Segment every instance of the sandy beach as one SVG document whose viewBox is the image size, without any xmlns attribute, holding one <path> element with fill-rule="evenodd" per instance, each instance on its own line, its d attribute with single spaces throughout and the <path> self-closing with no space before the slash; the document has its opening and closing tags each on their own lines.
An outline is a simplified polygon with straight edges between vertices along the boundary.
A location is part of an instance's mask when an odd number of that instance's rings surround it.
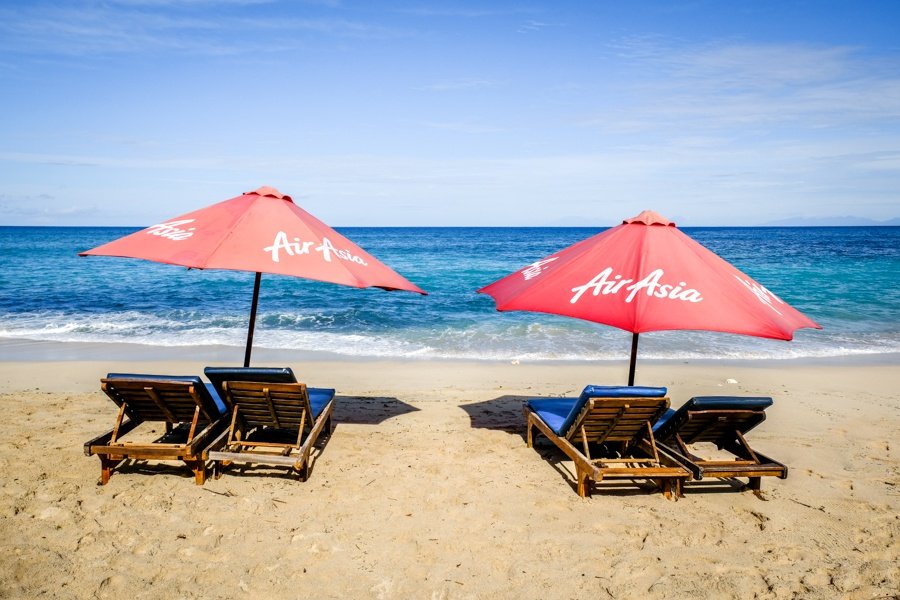
<svg viewBox="0 0 900 600">
<path fill-rule="evenodd" d="M 771 395 L 775 400 L 766 421 L 748 436 L 753 445 L 791 467 L 788 479 L 764 478 L 762 499 L 730 482 L 689 484 L 684 498 L 674 503 L 647 487 L 603 484 L 591 499 L 575 495 L 572 464 L 543 438 L 536 449 L 526 448 L 521 407 L 523 398 L 578 393 L 586 383 L 616 383 L 624 377 L 623 364 L 529 364 L 449 362 L 311 361 L 289 364 L 304 382 L 338 388 L 334 434 L 317 457 L 309 482 L 298 482 L 276 471 L 234 471 L 197 487 L 189 470 L 176 464 L 140 463 L 121 467 L 105 488 L 98 485 L 99 460 L 83 455 L 82 442 L 112 427 L 116 411 L 97 385 L 107 371 L 195 374 L 206 365 L 198 362 L 16 362 L 0 362 L 0 396 L 5 416 L 0 425 L 0 596 L 12 598 L 231 598 L 254 597 L 293 598 L 897 598 L 900 587 L 900 459 L 895 438 L 900 424 L 900 371 L 896 364 L 706 363 L 643 363 L 636 383 L 668 386 L 674 407 L 693 396 L 717 394 Z"/>
</svg>

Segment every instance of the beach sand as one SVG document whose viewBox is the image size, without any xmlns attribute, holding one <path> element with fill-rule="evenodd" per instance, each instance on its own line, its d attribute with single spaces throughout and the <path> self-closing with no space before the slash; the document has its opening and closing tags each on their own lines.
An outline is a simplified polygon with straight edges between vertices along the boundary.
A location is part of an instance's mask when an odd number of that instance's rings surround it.
<svg viewBox="0 0 900 600">
<path fill-rule="evenodd" d="M 278 471 L 232 472 L 197 487 L 189 470 L 174 463 L 124 465 L 107 486 L 98 486 L 99 459 L 83 456 L 83 442 L 111 428 L 117 412 L 99 389 L 99 378 L 109 371 L 200 374 L 200 362 L 4 362 L 0 364 L 0 598 L 123 598 L 900 598 L 900 370 L 896 364 L 770 362 L 766 363 L 639 363 L 637 384 L 668 386 L 674 407 L 695 395 L 768 395 L 776 400 L 765 422 L 748 435 L 751 445 L 791 467 L 788 479 L 764 478 L 762 499 L 730 482 L 688 484 L 685 497 L 674 503 L 646 487 L 603 484 L 591 499 L 575 494 L 572 465 L 543 438 L 536 449 L 526 448 L 521 403 L 526 396 L 576 395 L 585 384 L 619 383 L 626 377 L 624 364 L 530 364 L 450 362 L 313 361 L 289 363 L 303 382 L 338 389 L 334 433 L 316 460 L 310 479 L 300 483 Z"/>
</svg>

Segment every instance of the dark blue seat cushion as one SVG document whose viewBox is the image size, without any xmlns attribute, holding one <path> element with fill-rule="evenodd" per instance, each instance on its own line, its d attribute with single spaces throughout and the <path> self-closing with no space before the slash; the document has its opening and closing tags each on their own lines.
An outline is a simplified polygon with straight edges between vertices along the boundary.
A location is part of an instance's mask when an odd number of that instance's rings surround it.
<svg viewBox="0 0 900 600">
<path fill-rule="evenodd" d="M 562 431 L 562 426 L 571 412 L 574 405 L 578 402 L 578 398 L 540 398 L 527 400 L 527 404 L 548 426 L 552 430 L 558 435 L 563 435 Z"/>
<path fill-rule="evenodd" d="M 307 388 L 310 404 L 314 419 L 318 418 L 324 408 L 335 396 L 335 390 L 328 388 Z"/>
<path fill-rule="evenodd" d="M 194 383 L 202 401 L 206 407 L 213 416 L 220 416 L 226 412 L 226 407 L 216 388 L 210 384 L 204 382 L 197 376 L 178 376 L 147 374 L 108 373 L 107 379 L 125 379 L 155 381 L 172 381 Z"/>
<path fill-rule="evenodd" d="M 221 397 L 226 397 L 222 384 L 226 381 L 241 381 L 267 383 L 296 383 L 297 381 L 294 374 L 290 368 L 268 368 L 246 367 L 206 367 L 203 372 L 216 389 Z"/>
<path fill-rule="evenodd" d="M 659 433 L 660 440 L 664 440 L 674 435 L 676 429 L 688 411 L 711 410 L 742 410 L 763 411 L 773 404 L 773 399 L 769 397 L 706 396 L 692 398 L 677 410 L 669 409 L 657 422 L 653 427 L 654 433 Z"/>
<path fill-rule="evenodd" d="M 625 386 L 603 386 L 587 385 L 578 398 L 543 398 L 526 400 L 527 405 L 558 435 L 563 436 L 572 425 L 579 414 L 591 398 L 649 398 L 664 397 L 668 390 L 663 387 Z"/>
</svg>

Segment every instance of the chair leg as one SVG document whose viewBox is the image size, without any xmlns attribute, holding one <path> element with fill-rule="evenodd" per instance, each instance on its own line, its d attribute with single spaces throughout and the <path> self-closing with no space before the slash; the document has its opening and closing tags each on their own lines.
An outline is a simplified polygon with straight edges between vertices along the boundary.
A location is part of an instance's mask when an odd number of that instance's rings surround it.
<svg viewBox="0 0 900 600">
<path fill-rule="evenodd" d="M 667 479 L 660 479 L 656 482 L 658 487 L 660 487 L 664 496 L 668 500 L 672 500 L 672 491 L 671 480 Z"/>
<path fill-rule="evenodd" d="M 227 467 L 231 465 L 233 461 L 222 461 L 218 460 L 213 462 L 213 470 L 215 479 L 220 479 Z"/>
<path fill-rule="evenodd" d="M 117 465 L 121 463 L 123 459 L 111 459 L 103 455 L 99 456 L 101 463 L 101 472 L 100 485 L 107 485 L 114 469 Z"/>
<path fill-rule="evenodd" d="M 589 478 L 589 474 L 586 472 L 581 470 L 577 470 L 577 492 L 580 497 L 587 497 L 591 495 L 591 488 L 588 482 Z"/>
<path fill-rule="evenodd" d="M 188 464 L 194 473 L 195 475 L 195 481 L 196 485 L 204 485 L 206 480 L 207 472 L 206 465 L 205 461 L 201 460 L 197 460 L 195 461 L 190 461 Z"/>
<path fill-rule="evenodd" d="M 761 477 L 750 477 L 748 482 L 747 489 L 752 491 L 757 492 L 761 490 Z"/>
<path fill-rule="evenodd" d="M 533 425 L 530 416 L 527 419 L 527 423 L 526 427 L 527 433 L 527 448 L 533 448 Z"/>
</svg>

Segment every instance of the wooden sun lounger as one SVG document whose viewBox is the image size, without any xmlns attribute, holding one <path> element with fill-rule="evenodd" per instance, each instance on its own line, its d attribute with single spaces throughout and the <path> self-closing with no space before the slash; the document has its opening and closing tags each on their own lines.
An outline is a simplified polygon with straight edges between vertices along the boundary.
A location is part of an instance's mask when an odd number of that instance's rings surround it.
<svg viewBox="0 0 900 600">
<path fill-rule="evenodd" d="M 217 387 L 221 387 L 223 397 L 232 410 L 230 426 L 213 441 L 209 448 L 209 458 L 214 461 L 216 478 L 220 477 L 224 469 L 233 463 L 260 464 L 288 467 L 304 481 L 308 478 L 312 449 L 322 433 L 330 434 L 334 404 L 334 389 L 308 388 L 305 384 L 296 382 L 290 369 L 226 368 L 208 368 L 205 373 Z"/>
<path fill-rule="evenodd" d="M 657 448 L 651 426 L 666 410 L 669 403 L 665 388 L 587 386 L 579 398 L 533 399 L 526 402 L 524 409 L 527 425 L 527 447 L 533 447 L 533 428 L 537 429 L 555 444 L 575 463 L 578 494 L 583 497 L 591 493 L 588 481 L 599 482 L 604 479 L 644 479 L 652 481 L 661 489 L 667 498 L 676 499 L 680 496 L 683 483 L 690 478 L 690 472 Z M 592 457 L 592 445 L 596 456 Z"/>
<path fill-rule="evenodd" d="M 694 397 L 677 411 L 672 411 L 654 427 L 659 445 L 692 472 L 694 478 L 699 480 L 705 477 L 728 478 L 749 477 L 748 489 L 759 490 L 762 476 L 775 476 L 783 479 L 787 477 L 788 469 L 785 465 L 770 458 L 751 448 L 743 435 L 765 420 L 765 409 L 774 402 L 769 397 L 732 397 Z M 692 453 L 688 445 L 701 442 L 714 443 L 718 449 L 727 451 L 735 456 L 734 460 L 706 460 Z"/>
<path fill-rule="evenodd" d="M 196 484 L 202 485 L 206 478 L 206 447 L 213 436 L 225 422 L 222 416 L 224 406 L 217 405 L 210 391 L 199 377 L 167 376 L 111 373 L 101 380 L 101 388 L 119 408 L 117 420 L 112 430 L 85 443 L 84 451 L 87 456 L 97 455 L 101 462 L 101 485 L 107 484 L 115 467 L 125 459 L 181 460 L 194 471 Z M 128 434 L 146 422 L 160 422 L 165 424 L 165 433 L 155 440 L 142 442 L 125 439 Z"/>
</svg>

